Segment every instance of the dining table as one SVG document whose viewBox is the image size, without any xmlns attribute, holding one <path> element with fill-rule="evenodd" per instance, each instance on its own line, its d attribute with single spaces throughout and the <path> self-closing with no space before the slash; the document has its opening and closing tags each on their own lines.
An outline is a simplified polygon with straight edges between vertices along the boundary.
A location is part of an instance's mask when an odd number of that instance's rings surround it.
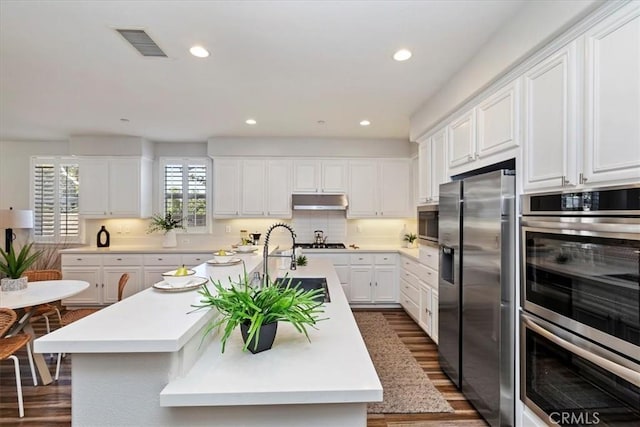
<svg viewBox="0 0 640 427">
<path fill-rule="evenodd" d="M 35 333 L 29 320 L 32 312 L 22 309 L 63 299 L 77 294 L 85 290 L 90 286 L 89 282 L 78 280 L 49 280 L 45 281 L 29 282 L 26 289 L 17 291 L 0 291 L 0 307 L 7 307 L 18 311 L 19 319 L 13 327 L 9 330 L 8 335 L 14 335 L 19 332 L 23 331 L 31 336 L 32 340 L 29 345 L 33 345 L 32 343 L 35 338 Z M 50 384 L 53 380 L 47 364 L 42 353 L 38 353 L 32 352 L 35 365 L 43 385 Z"/>
</svg>

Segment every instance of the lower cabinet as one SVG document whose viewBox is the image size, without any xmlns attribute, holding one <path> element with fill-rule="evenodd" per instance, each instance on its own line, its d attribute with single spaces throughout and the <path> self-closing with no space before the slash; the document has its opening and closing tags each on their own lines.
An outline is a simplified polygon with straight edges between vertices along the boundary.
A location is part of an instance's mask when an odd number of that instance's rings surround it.
<svg viewBox="0 0 640 427">
<path fill-rule="evenodd" d="M 346 297 L 348 301 L 351 301 L 350 269 L 350 259 L 348 254 L 340 253 L 315 253 L 305 252 L 304 255 L 309 259 L 325 259 L 331 261 L 339 279 Z"/>
<path fill-rule="evenodd" d="M 350 261 L 351 266 L 350 271 L 351 280 L 350 285 L 350 303 L 396 303 L 398 299 L 397 296 L 398 281 L 397 276 L 397 254 L 352 254 Z"/>
<path fill-rule="evenodd" d="M 426 265 L 412 259 L 406 256 L 401 256 L 400 283 L 400 303 L 405 310 L 414 320 L 432 339 L 437 345 L 438 341 L 438 304 L 437 271 Z M 426 257 L 429 261 L 429 265 L 434 265 L 430 257 Z"/>
<path fill-rule="evenodd" d="M 104 284 L 102 281 L 102 274 L 100 266 L 90 267 L 71 267 L 65 268 L 63 263 L 62 271 L 64 279 L 73 280 L 82 280 L 90 283 L 90 287 L 80 293 L 68 298 L 62 300 L 63 305 L 97 305 L 102 304 Z"/>
</svg>

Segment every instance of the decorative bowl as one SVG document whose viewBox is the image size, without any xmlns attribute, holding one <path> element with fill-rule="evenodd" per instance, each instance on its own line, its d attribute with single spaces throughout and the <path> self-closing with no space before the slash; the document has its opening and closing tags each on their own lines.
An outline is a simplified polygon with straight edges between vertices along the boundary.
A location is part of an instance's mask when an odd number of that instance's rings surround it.
<svg viewBox="0 0 640 427">
<path fill-rule="evenodd" d="M 219 251 L 213 253 L 214 257 L 214 260 L 218 263 L 226 263 L 230 262 L 235 254 L 235 252 L 231 251 L 225 251 L 222 253 Z"/>
<path fill-rule="evenodd" d="M 190 282 L 195 274 L 195 270 L 187 269 L 187 275 L 176 276 L 175 274 L 178 270 L 173 270 L 162 274 L 163 278 L 165 282 L 172 286 L 181 286 L 185 285 Z"/>
<path fill-rule="evenodd" d="M 258 247 L 254 245 L 249 245 L 238 245 L 236 248 L 237 252 L 242 253 L 246 253 L 255 251 Z"/>
</svg>

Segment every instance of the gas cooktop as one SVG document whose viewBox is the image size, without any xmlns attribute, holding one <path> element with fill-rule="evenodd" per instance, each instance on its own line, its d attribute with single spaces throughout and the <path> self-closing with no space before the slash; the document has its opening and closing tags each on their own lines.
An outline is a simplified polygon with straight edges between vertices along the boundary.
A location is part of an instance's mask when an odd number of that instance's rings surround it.
<svg viewBox="0 0 640 427">
<path fill-rule="evenodd" d="M 295 247 L 299 247 L 303 249 L 344 249 L 347 247 L 342 243 L 323 243 L 319 244 L 315 243 L 297 243 L 296 242 Z"/>
</svg>

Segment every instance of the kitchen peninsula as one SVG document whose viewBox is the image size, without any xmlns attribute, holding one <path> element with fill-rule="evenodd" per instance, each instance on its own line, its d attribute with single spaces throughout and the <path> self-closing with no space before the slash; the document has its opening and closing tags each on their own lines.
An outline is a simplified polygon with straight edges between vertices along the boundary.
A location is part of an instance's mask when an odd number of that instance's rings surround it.
<svg viewBox="0 0 640 427">
<path fill-rule="evenodd" d="M 212 309 L 191 312 L 200 295 L 196 292 L 164 293 L 151 287 L 91 316 L 36 340 L 36 352 L 72 352 L 72 419 L 74 425 L 131 425 L 175 426 L 179 425 L 308 426 L 366 426 L 366 402 L 382 401 L 382 387 L 355 322 L 335 271 L 328 260 L 312 260 L 309 265 L 288 273 L 296 277 L 326 277 L 331 299 L 325 306 L 324 321 L 309 331 L 311 344 L 289 324 L 280 323 L 273 349 L 254 355 L 242 352 L 240 334 L 237 330 L 221 355 L 218 336 L 211 337 L 202 342 L 202 328 L 216 315 Z M 196 275 L 226 282 L 242 273 L 242 266 L 216 267 L 203 264 L 196 267 Z M 262 264 L 260 255 L 243 255 L 247 272 L 260 271 Z M 278 270 L 270 268 L 272 275 Z M 283 274 L 289 270 L 279 270 Z"/>
</svg>

